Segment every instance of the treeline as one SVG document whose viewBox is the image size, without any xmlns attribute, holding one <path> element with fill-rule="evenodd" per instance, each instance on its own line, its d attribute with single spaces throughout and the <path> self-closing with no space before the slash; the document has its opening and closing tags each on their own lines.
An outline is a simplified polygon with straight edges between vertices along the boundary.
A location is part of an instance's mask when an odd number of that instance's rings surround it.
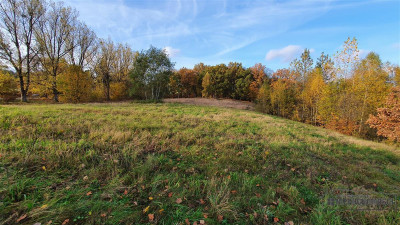
<svg viewBox="0 0 400 225">
<path fill-rule="evenodd" d="M 138 52 L 134 51 L 128 46 L 97 38 L 96 34 L 77 18 L 78 14 L 73 8 L 67 7 L 61 3 L 41 0 L 5 0 L 0 3 L 0 59 L 3 67 L 0 73 L 0 97 L 4 101 L 13 100 L 20 94 L 22 102 L 27 102 L 29 97 L 76 103 L 81 102 L 138 99 L 157 100 L 167 97 L 185 98 L 190 97 L 225 98 L 254 101 L 260 111 L 298 121 L 326 127 L 347 134 L 370 138 L 376 138 L 381 135 L 395 141 L 400 139 L 400 107 L 399 103 L 400 67 L 389 63 L 383 63 L 376 53 L 369 53 L 365 58 L 360 60 L 356 38 L 346 40 L 342 49 L 332 57 L 323 53 L 314 62 L 308 49 L 287 68 L 273 72 L 260 63 L 246 69 L 241 63 L 234 62 L 212 66 L 200 63 L 191 68 L 182 68 L 176 71 L 166 52 L 154 47 Z"/>
<path fill-rule="evenodd" d="M 114 43 L 110 40 L 99 39 L 94 32 L 78 19 L 78 12 L 73 8 L 64 6 L 62 2 L 56 2 L 41 0 L 5 0 L 0 2 L 0 60 L 2 67 L 0 75 L 0 97 L 4 100 L 12 100 L 19 94 L 22 102 L 27 102 L 29 97 L 51 98 L 55 102 L 78 102 L 120 100 L 126 99 L 130 96 L 155 99 L 162 98 L 166 92 L 163 83 L 167 83 L 173 69 L 173 65 L 164 51 L 153 47 L 146 51 L 138 52 L 133 51 L 128 45 Z"/>
<path fill-rule="evenodd" d="M 195 65 L 193 69 L 183 68 L 173 73 L 169 80 L 170 97 L 184 97 L 230 98 L 240 100 L 248 100 L 256 102 L 257 109 L 266 113 L 339 131 L 345 134 L 358 136 L 371 139 L 378 138 L 377 133 L 394 141 L 400 141 L 400 67 L 389 63 L 383 63 L 378 54 L 372 52 L 360 61 L 357 40 L 348 38 L 345 42 L 341 51 L 337 52 L 333 58 L 323 52 L 314 63 L 309 50 L 305 49 L 300 57 L 291 62 L 290 67 L 272 72 L 260 63 L 246 69 L 239 63 L 222 64 L 214 66 L 207 66 L 202 63 Z"/>
</svg>

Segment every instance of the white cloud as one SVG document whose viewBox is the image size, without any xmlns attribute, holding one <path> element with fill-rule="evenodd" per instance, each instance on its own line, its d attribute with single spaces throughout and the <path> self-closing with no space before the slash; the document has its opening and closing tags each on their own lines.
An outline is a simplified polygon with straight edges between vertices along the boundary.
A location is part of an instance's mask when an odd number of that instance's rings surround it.
<svg viewBox="0 0 400 225">
<path fill-rule="evenodd" d="M 164 50 L 169 57 L 174 57 L 178 55 L 179 55 L 180 51 L 179 49 L 175 49 L 169 46 L 165 46 L 167 47 L 164 47 Z"/>
<path fill-rule="evenodd" d="M 399 42 L 392 44 L 392 47 L 396 49 L 400 49 L 400 42 Z"/>
<path fill-rule="evenodd" d="M 269 51 L 266 55 L 266 60 L 268 61 L 276 59 L 279 59 L 284 62 L 289 62 L 298 56 L 303 50 L 303 48 L 301 46 L 297 45 L 289 45 L 285 47 L 280 49 L 273 49 Z"/>
</svg>

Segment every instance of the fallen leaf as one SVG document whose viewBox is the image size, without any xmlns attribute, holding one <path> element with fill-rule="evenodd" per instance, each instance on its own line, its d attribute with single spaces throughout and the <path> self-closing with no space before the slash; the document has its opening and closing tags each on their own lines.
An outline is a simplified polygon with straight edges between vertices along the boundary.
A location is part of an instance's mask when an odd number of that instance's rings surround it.
<svg viewBox="0 0 400 225">
<path fill-rule="evenodd" d="M 164 209 L 160 209 L 159 212 L 159 213 L 163 213 Z"/>
<path fill-rule="evenodd" d="M 294 222 L 292 221 L 288 221 L 290 222 L 285 222 L 285 225 L 294 225 Z"/>
<path fill-rule="evenodd" d="M 268 220 L 268 215 L 264 215 L 264 218 L 267 222 Z"/>
<path fill-rule="evenodd" d="M 305 205 L 306 204 L 304 200 L 305 199 L 302 199 L 300 200 L 301 204 Z"/>
<path fill-rule="evenodd" d="M 203 216 L 203 217 L 207 219 L 208 218 L 208 214 L 204 213 Z"/>
<path fill-rule="evenodd" d="M 218 215 L 217 219 L 218 217 L 218 221 L 220 221 L 220 223 L 223 219 L 223 216 L 222 215 Z"/>
<path fill-rule="evenodd" d="M 171 191 L 168 195 L 168 197 L 172 197 L 173 193 Z"/>
<path fill-rule="evenodd" d="M 291 168 L 291 171 L 294 172 L 295 170 L 295 168 Z"/>
<path fill-rule="evenodd" d="M 52 222 L 52 220 L 48 221 L 49 222 L 45 225 L 50 225 Z"/>
<path fill-rule="evenodd" d="M 42 166 L 42 168 L 45 172 L 46 171 L 46 167 L 44 166 Z"/>
<path fill-rule="evenodd" d="M 92 192 L 90 191 L 85 194 L 88 196 L 92 195 Z"/>
<path fill-rule="evenodd" d="M 205 201 L 202 199 L 200 199 L 200 204 L 203 205 L 205 204 Z"/>
<path fill-rule="evenodd" d="M 154 214 L 148 214 L 149 221 L 152 222 L 154 219 Z"/>
<path fill-rule="evenodd" d="M 236 190 L 232 190 L 231 192 L 232 194 L 236 194 L 238 192 Z"/>
<path fill-rule="evenodd" d="M 261 196 L 261 194 L 260 193 L 256 193 L 256 195 L 259 199 Z"/>
<path fill-rule="evenodd" d="M 35 223 L 32 225 L 41 225 L 41 223 L 39 222 Z"/>
<path fill-rule="evenodd" d="M 143 213 L 145 213 L 149 210 L 150 206 L 147 206 L 143 211 Z"/>
<path fill-rule="evenodd" d="M 102 217 L 106 217 L 106 213 L 102 213 L 101 216 Z"/>
<path fill-rule="evenodd" d="M 258 215 L 257 212 L 254 212 L 253 215 L 256 219 Z"/>
<path fill-rule="evenodd" d="M 45 209 L 49 206 L 46 204 L 43 205 L 39 208 L 44 209 Z"/>
<path fill-rule="evenodd" d="M 279 222 L 279 219 L 276 217 L 274 217 L 274 221 L 275 223 Z"/>
<path fill-rule="evenodd" d="M 126 188 L 124 191 L 124 195 L 127 195 L 128 194 L 128 190 Z"/>
<path fill-rule="evenodd" d="M 149 200 L 153 200 L 153 197 L 149 197 Z"/>
<path fill-rule="evenodd" d="M 182 203 L 182 199 L 180 198 L 179 197 L 176 201 L 177 205 L 178 204 Z"/>
<path fill-rule="evenodd" d="M 27 214 L 26 214 L 22 215 L 22 216 L 18 218 L 16 222 L 20 222 L 21 221 L 27 217 Z"/>
<path fill-rule="evenodd" d="M 69 223 L 69 219 L 68 219 L 64 220 L 65 221 L 61 224 L 64 225 L 68 223 Z"/>
<path fill-rule="evenodd" d="M 198 221 L 201 223 L 199 224 L 205 224 L 205 221 L 203 220 Z"/>
<path fill-rule="evenodd" d="M 189 219 L 187 218 L 186 217 L 185 222 L 186 224 L 189 225 L 190 225 Z"/>
<path fill-rule="evenodd" d="M 84 176 L 83 179 L 83 180 L 87 181 L 85 180 L 88 180 L 88 176 Z"/>
<path fill-rule="evenodd" d="M 197 221 L 196 220 L 193 224 L 193 225 L 197 225 Z"/>
</svg>

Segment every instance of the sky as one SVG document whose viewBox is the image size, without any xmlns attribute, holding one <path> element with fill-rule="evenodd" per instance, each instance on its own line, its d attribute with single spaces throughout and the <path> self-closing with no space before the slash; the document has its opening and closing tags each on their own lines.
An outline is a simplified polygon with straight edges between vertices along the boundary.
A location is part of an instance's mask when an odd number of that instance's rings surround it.
<svg viewBox="0 0 400 225">
<path fill-rule="evenodd" d="M 152 45 L 156 47 L 165 49 L 178 69 L 182 67 L 192 68 L 195 64 L 202 62 L 208 65 L 233 62 L 241 62 L 246 67 L 252 66 L 256 63 L 261 63 L 274 70 L 288 67 L 291 61 L 300 56 L 305 47 L 309 49 L 315 62 L 322 52 L 332 55 L 341 50 L 344 41 L 349 37 L 357 37 L 361 57 L 365 57 L 371 50 L 378 53 L 383 61 L 400 64 L 400 0 L 259 0 L 255 1 L 247 0 L 64 0 L 64 4 L 76 8 L 79 12 L 79 18 L 95 31 L 100 38 L 110 38 L 117 43 L 127 43 L 135 50 L 147 49 Z"/>
</svg>

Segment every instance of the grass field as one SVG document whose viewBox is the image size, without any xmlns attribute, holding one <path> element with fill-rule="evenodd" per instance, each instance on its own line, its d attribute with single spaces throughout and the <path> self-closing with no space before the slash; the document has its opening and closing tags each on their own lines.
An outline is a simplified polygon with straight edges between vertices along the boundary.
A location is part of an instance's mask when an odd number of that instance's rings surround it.
<svg viewBox="0 0 400 225">
<path fill-rule="evenodd" d="M 188 224 L 199 223 L 214 224 L 293 224 L 360 224 L 400 224 L 400 213 L 395 211 L 354 211 L 326 205 L 326 196 L 334 196 L 333 190 L 342 188 L 379 197 L 385 196 L 385 192 L 400 194 L 400 151 L 392 146 L 357 139 L 319 128 L 250 111 L 202 106 L 171 104 L 112 103 L 108 104 L 54 105 L 41 105 L 37 104 L 0 106 L 0 224 L 32 224 L 37 223 L 50 224 Z"/>
</svg>

